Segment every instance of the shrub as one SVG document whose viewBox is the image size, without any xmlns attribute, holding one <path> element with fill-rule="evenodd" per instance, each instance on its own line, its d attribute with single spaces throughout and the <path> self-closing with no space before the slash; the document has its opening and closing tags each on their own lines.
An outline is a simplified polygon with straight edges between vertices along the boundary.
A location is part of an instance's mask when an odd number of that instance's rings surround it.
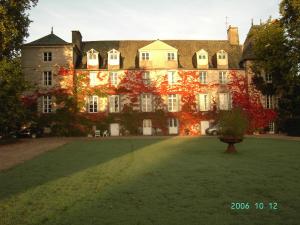
<svg viewBox="0 0 300 225">
<path fill-rule="evenodd" d="M 300 118 L 289 118 L 291 119 L 287 119 L 284 124 L 284 131 L 290 136 L 300 136 Z"/>
<path fill-rule="evenodd" d="M 249 123 L 248 119 L 244 112 L 239 108 L 233 108 L 232 110 L 220 112 L 218 119 L 218 121 L 220 128 L 220 135 L 224 137 L 240 138 L 244 138 L 243 137 L 247 130 L 248 129 Z"/>
</svg>

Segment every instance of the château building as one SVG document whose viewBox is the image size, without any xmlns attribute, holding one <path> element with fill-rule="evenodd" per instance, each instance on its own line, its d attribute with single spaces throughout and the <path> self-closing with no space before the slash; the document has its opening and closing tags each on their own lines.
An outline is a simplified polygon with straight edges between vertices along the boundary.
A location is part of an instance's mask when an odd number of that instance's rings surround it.
<svg viewBox="0 0 300 225">
<path fill-rule="evenodd" d="M 121 118 L 124 113 L 140 116 L 131 122 L 137 123 L 140 133 L 144 135 L 152 135 L 159 132 L 166 134 L 205 134 L 205 131 L 214 120 L 215 112 L 219 110 L 227 110 L 231 108 L 232 95 L 228 84 L 233 73 L 243 76 L 250 82 L 252 74 L 250 68 L 253 59 L 251 51 L 251 34 L 256 27 L 252 26 L 244 45 L 240 44 L 239 39 L 238 28 L 230 26 L 227 31 L 228 36 L 227 40 L 137 40 L 83 41 L 81 33 L 77 31 L 72 31 L 72 43 L 66 42 L 53 33 L 32 42 L 22 45 L 22 67 L 26 80 L 31 83 L 31 87 L 24 95 L 33 97 L 36 102 L 36 109 L 39 115 L 56 113 L 64 104 L 58 101 L 57 93 L 64 92 L 76 99 L 78 113 L 95 122 L 95 128 L 99 121 L 106 121 L 106 128 L 114 137 L 128 132 L 124 126 Z M 273 96 L 266 96 L 263 102 L 267 108 L 273 108 Z M 163 113 L 164 117 L 158 120 L 157 112 Z M 274 132 L 274 124 L 270 123 L 270 127 Z M 267 78 L 271 83 L 271 78 Z"/>
</svg>

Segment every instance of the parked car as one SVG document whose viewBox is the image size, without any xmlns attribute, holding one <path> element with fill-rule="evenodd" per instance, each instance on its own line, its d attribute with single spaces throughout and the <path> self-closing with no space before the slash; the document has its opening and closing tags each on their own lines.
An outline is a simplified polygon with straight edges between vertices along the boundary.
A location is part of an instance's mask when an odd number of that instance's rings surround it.
<svg viewBox="0 0 300 225">
<path fill-rule="evenodd" d="M 41 137 L 43 134 L 43 130 L 39 128 L 35 127 L 29 127 L 24 129 L 23 129 L 17 132 L 16 135 L 19 138 L 34 138 Z"/>
<path fill-rule="evenodd" d="M 215 124 L 211 126 L 205 130 L 206 134 L 209 135 L 214 135 L 214 136 L 219 134 L 219 132 L 220 128 L 218 124 Z"/>
</svg>

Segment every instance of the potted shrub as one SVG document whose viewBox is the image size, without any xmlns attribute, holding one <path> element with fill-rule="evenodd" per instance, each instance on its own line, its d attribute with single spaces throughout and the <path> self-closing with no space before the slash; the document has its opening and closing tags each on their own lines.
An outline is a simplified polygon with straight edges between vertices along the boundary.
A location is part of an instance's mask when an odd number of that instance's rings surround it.
<svg viewBox="0 0 300 225">
<path fill-rule="evenodd" d="M 244 136 L 248 128 L 248 126 L 249 122 L 247 117 L 243 111 L 239 108 L 233 108 L 232 110 L 226 111 L 222 111 L 219 115 L 219 117 L 218 122 L 220 127 L 219 130 L 220 135 L 219 137 L 220 141 L 221 141 L 228 144 L 227 148 L 226 153 L 235 153 L 236 151 L 234 144 L 243 141 Z"/>
</svg>

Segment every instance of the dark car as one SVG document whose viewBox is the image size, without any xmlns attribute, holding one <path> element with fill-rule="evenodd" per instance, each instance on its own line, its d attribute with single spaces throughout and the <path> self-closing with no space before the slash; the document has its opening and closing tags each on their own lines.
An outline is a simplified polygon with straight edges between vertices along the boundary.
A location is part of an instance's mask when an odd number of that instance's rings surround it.
<svg viewBox="0 0 300 225">
<path fill-rule="evenodd" d="M 207 135 L 214 135 L 214 136 L 219 134 L 219 132 L 220 128 L 218 124 L 214 124 L 216 125 L 213 125 L 206 129 L 205 131 Z"/>
</svg>

